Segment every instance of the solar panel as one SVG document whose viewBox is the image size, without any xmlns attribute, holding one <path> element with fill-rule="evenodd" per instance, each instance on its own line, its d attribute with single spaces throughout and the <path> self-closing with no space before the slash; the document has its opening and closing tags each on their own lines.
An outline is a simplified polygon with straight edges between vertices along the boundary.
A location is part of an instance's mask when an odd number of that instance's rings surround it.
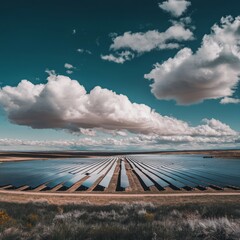
<svg viewBox="0 0 240 240">
<path fill-rule="evenodd" d="M 145 186 L 149 188 L 149 187 L 154 186 L 154 183 L 143 173 L 137 168 L 135 166 L 128 158 L 129 165 L 130 164 L 134 171 L 142 181 L 145 185 Z"/>
<path fill-rule="evenodd" d="M 96 167 L 100 165 L 107 160 L 102 160 L 99 162 L 87 164 L 87 166 L 86 167 L 82 167 L 82 166 L 70 172 L 70 173 L 75 174 L 81 172 L 82 172 L 87 169 L 91 169 Z"/>
<path fill-rule="evenodd" d="M 125 163 L 124 161 L 121 161 L 121 170 L 120 183 L 120 187 L 124 189 L 128 188 L 130 186 L 127 174 L 126 172 Z"/>
<path fill-rule="evenodd" d="M 98 178 L 100 178 L 101 174 L 93 174 L 95 175 L 91 175 L 87 180 L 85 180 L 81 186 L 86 187 L 84 188 L 89 188 L 95 183 Z"/>
<path fill-rule="evenodd" d="M 102 180 L 99 184 L 99 186 L 103 186 L 102 187 L 106 188 L 108 187 L 114 173 L 117 163 L 116 161 L 115 161 L 112 166 L 110 170 Z"/>
<path fill-rule="evenodd" d="M 46 186 L 50 188 L 53 188 L 58 185 L 69 180 L 71 177 L 72 179 L 72 174 L 66 174 L 62 177 L 61 177 L 49 182 Z"/>
<path fill-rule="evenodd" d="M 201 175 L 200 176 L 198 172 L 197 174 L 194 170 L 191 169 L 191 172 L 187 172 L 186 174 L 187 168 L 184 172 L 184 174 L 185 174 L 195 179 L 199 179 L 202 182 L 206 184 L 207 182 L 207 185 L 212 185 L 216 186 L 221 187 L 221 188 L 225 186 L 225 184 L 222 184 L 212 179 L 209 179 L 208 176 L 207 178 L 205 174 Z"/>
<path fill-rule="evenodd" d="M 96 181 L 97 180 L 101 177 L 105 175 L 107 171 L 108 171 L 111 164 L 112 160 L 108 160 L 103 164 L 102 164 L 100 168 L 94 169 L 93 173 L 92 171 L 90 177 L 82 183 L 81 187 L 90 188 Z"/>
<path fill-rule="evenodd" d="M 180 188 L 185 187 L 185 184 L 182 183 L 174 180 L 174 179 L 171 178 L 166 175 L 163 174 L 153 169 L 152 170 L 149 166 L 145 165 L 141 164 L 143 163 L 139 163 L 142 167 L 146 169 L 150 172 L 159 177 L 165 181 L 166 181 L 170 184 L 177 188 Z"/>
<path fill-rule="evenodd" d="M 170 172 L 166 171 L 162 169 L 160 170 L 159 168 L 153 167 L 154 166 L 143 164 L 145 165 L 149 167 L 149 168 L 154 170 L 158 172 L 163 175 L 163 178 L 166 177 L 170 180 L 168 181 L 174 181 L 176 184 L 176 181 L 180 183 L 181 185 L 181 183 L 185 186 L 191 187 L 195 187 L 196 186 L 195 184 L 184 179 L 178 176 L 177 176 Z M 180 184 L 179 187 L 181 186 Z"/>
<path fill-rule="evenodd" d="M 79 181 L 85 177 L 87 176 L 83 174 L 75 174 L 77 175 L 73 175 L 75 176 L 73 177 L 67 181 L 63 184 L 64 187 L 69 188 Z"/>
<path fill-rule="evenodd" d="M 155 182 L 161 187 L 164 188 L 169 186 L 169 183 L 163 180 L 157 176 L 145 169 L 138 163 L 134 161 L 136 167 L 141 171 L 147 176 Z"/>
</svg>

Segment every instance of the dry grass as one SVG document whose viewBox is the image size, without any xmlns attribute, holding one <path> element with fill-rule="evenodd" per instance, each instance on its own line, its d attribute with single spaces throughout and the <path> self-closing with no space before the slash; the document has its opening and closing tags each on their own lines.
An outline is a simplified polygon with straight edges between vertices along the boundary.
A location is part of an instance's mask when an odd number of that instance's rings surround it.
<svg viewBox="0 0 240 240">
<path fill-rule="evenodd" d="M 151 203 L 141 202 L 129 204 L 121 204 L 117 203 L 103 206 L 88 204 L 51 205 L 45 202 L 40 203 L 17 204 L 9 203 L 0 203 L 0 210 L 4 219 L 9 219 L 0 226 L 0 240 L 33 239 L 63 240 L 80 239 L 102 239 L 106 240 L 115 239 L 133 240 L 154 239 L 154 240 L 161 239 L 190 239 L 219 239 L 217 240 L 225 239 L 234 240 L 240 239 L 240 209 L 239 202 L 220 204 L 211 203 L 205 204 L 185 204 L 178 206 L 173 205 L 163 206 L 159 206 Z"/>
<path fill-rule="evenodd" d="M 4 210 L 0 210 L 0 225 L 2 226 L 9 223 L 12 219 L 11 218 Z"/>
<path fill-rule="evenodd" d="M 229 191 L 219 192 L 225 195 L 203 195 L 207 192 L 201 193 L 197 192 L 199 195 L 191 195 L 191 193 L 181 197 L 181 192 L 177 195 L 170 195 L 166 196 L 165 192 L 161 192 L 153 197 L 154 196 L 141 195 L 137 194 L 129 196 L 127 192 L 122 194 L 122 192 L 110 195 L 104 194 L 104 196 L 99 194 L 93 195 L 89 193 L 85 194 L 80 193 L 78 194 L 73 194 L 70 196 L 60 193 L 51 193 L 51 195 L 45 193 L 23 192 L 9 191 L 0 190 L 0 202 L 9 202 L 28 203 L 29 201 L 36 202 L 47 202 L 50 204 L 76 204 L 88 202 L 88 203 L 98 205 L 105 205 L 111 203 L 119 202 L 126 203 L 133 203 L 137 201 L 151 202 L 157 205 L 179 205 L 187 203 L 200 204 L 216 203 L 219 204 L 236 202 L 240 203 L 240 195 L 230 195 L 233 194 L 239 194 L 238 191 Z"/>
</svg>

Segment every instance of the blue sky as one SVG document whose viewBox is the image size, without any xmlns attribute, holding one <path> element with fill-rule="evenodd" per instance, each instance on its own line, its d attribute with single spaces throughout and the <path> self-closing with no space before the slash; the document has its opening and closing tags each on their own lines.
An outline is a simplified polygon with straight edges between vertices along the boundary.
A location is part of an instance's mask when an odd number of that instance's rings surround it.
<svg viewBox="0 0 240 240">
<path fill-rule="evenodd" d="M 0 81 L 0 149 L 39 148 L 40 144 L 42 149 L 60 147 L 74 149 L 109 149 L 113 148 L 130 149 L 152 149 L 213 148 L 219 147 L 224 148 L 238 147 L 240 126 L 239 121 L 240 112 L 239 103 L 240 94 L 239 81 L 239 54 L 240 28 L 238 16 L 240 4 L 233 0 L 213 2 L 192 0 L 144 1 L 52 1 L 8 1 L 2 4 L 0 15 L 1 24 L 0 53 L 1 74 Z M 16 87 L 24 78 L 35 86 L 42 84 L 46 87 L 50 80 L 58 83 L 55 91 L 70 92 L 77 88 L 64 84 L 75 79 L 85 88 L 88 100 L 92 105 L 83 116 L 79 105 L 86 107 L 82 101 L 75 102 L 67 96 L 72 115 L 66 110 L 66 96 L 50 95 L 45 96 L 48 101 L 37 103 L 35 98 L 42 94 L 38 91 L 34 93 L 28 85 L 24 86 L 33 95 L 28 100 L 26 92 Z M 130 103 L 144 104 L 160 115 L 154 116 L 139 106 L 127 104 L 123 105 L 121 95 L 127 96 Z M 99 91 L 94 99 L 88 93 L 97 86 L 110 91 Z M 114 111 L 105 105 L 116 101 Z M 211 41 L 203 43 L 203 36 L 208 35 Z M 49 104 L 57 105 L 57 108 L 48 108 Z M 219 30 L 211 29 L 215 23 Z M 169 67 L 171 73 L 163 73 Z M 165 67 L 170 58 L 174 60 Z M 201 53 L 197 54 L 198 49 L 202 49 Z M 109 92 L 116 92 L 116 97 Z M 82 93 L 75 92 L 77 97 Z M 103 104 L 97 107 L 100 100 Z M 50 74 L 46 69 L 53 70 Z M 185 60 L 179 60 L 179 55 Z M 213 61 L 211 54 L 215 54 Z M 13 87 L 7 90 L 6 86 Z M 116 108 L 120 113 L 116 114 Z M 218 44 L 217 49 L 214 44 Z"/>
</svg>

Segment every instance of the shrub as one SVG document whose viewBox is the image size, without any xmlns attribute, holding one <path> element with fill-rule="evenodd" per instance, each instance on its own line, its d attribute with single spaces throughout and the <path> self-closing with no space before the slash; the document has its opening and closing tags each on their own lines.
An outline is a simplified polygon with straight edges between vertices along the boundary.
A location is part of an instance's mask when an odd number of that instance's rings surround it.
<svg viewBox="0 0 240 240">
<path fill-rule="evenodd" d="M 10 222 L 11 220 L 12 222 L 12 218 L 3 210 L 0 210 L 0 225 L 4 225 Z"/>
<path fill-rule="evenodd" d="M 30 227 L 34 226 L 38 223 L 39 219 L 39 216 L 36 214 L 32 213 L 28 215 L 27 218 L 27 223 L 28 227 Z"/>
</svg>

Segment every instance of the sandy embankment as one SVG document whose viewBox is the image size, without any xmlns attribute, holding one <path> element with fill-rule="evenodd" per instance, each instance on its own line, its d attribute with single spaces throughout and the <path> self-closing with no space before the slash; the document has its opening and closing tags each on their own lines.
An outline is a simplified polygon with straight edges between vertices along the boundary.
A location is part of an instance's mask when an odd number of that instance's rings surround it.
<svg viewBox="0 0 240 240">
<path fill-rule="evenodd" d="M 0 151 L 0 163 L 3 162 L 10 162 L 25 161 L 40 160 L 57 159 L 62 160 L 60 159 L 73 158 L 95 158 L 100 156 L 89 155 L 85 155 L 81 154 L 78 155 L 74 154 L 53 153 L 43 153 L 39 152 L 29 153 L 19 153 L 21 152 L 14 153 L 8 152 L 10 153 L 1 153 Z"/>
<path fill-rule="evenodd" d="M 16 157 L 8 157 L 4 158 L 0 158 L 0 163 L 5 162 L 10 162 L 25 161 L 35 160 L 39 160 L 41 159 L 34 158 L 30 158 Z M 42 157 L 41 160 L 43 160 Z"/>
</svg>

